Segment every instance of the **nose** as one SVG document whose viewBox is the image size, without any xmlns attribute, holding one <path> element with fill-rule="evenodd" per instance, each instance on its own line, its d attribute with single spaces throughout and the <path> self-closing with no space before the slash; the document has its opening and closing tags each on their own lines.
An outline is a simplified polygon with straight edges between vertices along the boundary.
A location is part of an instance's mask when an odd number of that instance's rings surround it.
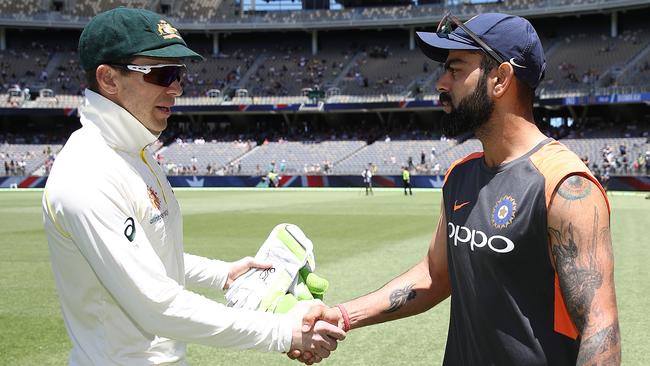
<svg viewBox="0 0 650 366">
<path fill-rule="evenodd" d="M 183 92 L 183 88 L 181 82 L 178 80 L 174 80 L 176 81 L 172 82 L 167 89 L 166 93 L 173 96 L 177 97 L 181 96 Z"/>
<path fill-rule="evenodd" d="M 443 71 L 443 72 L 440 76 L 436 82 L 436 90 L 438 90 L 438 92 L 449 92 L 449 74 L 447 71 Z"/>
</svg>

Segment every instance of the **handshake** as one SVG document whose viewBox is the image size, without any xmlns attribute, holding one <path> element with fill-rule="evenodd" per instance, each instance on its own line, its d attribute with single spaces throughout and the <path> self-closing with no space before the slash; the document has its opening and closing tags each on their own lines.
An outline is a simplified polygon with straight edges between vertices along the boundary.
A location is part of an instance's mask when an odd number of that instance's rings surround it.
<svg viewBox="0 0 650 366">
<path fill-rule="evenodd" d="M 319 300 L 313 300 L 309 301 L 301 301 L 296 306 L 289 314 L 292 320 L 293 325 L 291 351 L 287 354 L 289 358 L 302 362 L 308 365 L 319 362 L 323 359 L 328 357 L 337 347 L 337 342 L 345 339 L 346 333 L 349 329 L 349 319 L 345 310 L 342 306 L 329 308 Z"/>
<path fill-rule="evenodd" d="M 273 266 L 253 268 L 237 278 L 230 284 L 225 295 L 229 307 L 285 314 L 291 323 L 292 331 L 291 350 L 287 356 L 310 365 L 328 357 L 337 346 L 337 341 L 344 339 L 349 326 L 347 315 L 342 307 L 329 308 L 321 301 L 329 286 L 328 281 L 314 273 L 316 266 L 313 251 L 313 244 L 297 226 L 290 224 L 279 224 L 272 231 L 255 256 L 254 261 L 261 263 L 269 263 Z"/>
</svg>

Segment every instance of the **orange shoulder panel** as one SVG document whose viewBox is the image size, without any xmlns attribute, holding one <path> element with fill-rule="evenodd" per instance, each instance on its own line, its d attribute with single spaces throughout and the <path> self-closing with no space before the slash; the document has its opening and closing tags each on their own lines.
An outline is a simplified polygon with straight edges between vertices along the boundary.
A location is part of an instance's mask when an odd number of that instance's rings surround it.
<svg viewBox="0 0 650 366">
<path fill-rule="evenodd" d="M 445 185 L 448 177 L 452 171 L 455 167 L 464 163 L 471 160 L 483 157 L 484 153 L 482 152 L 475 152 L 470 154 L 463 158 L 457 160 L 452 163 L 448 169 L 445 175 L 443 183 L 443 187 Z"/>
<path fill-rule="evenodd" d="M 607 204 L 608 210 L 611 210 L 609 204 L 606 193 L 600 184 L 591 173 L 586 165 L 570 150 L 558 141 L 553 141 L 531 155 L 530 159 L 533 164 L 545 178 L 545 196 L 547 210 L 550 206 L 552 197 L 562 180 L 568 176 L 574 174 L 579 174 L 589 179 L 599 188 L 603 195 Z M 559 283 L 559 278 L 556 271 L 554 282 L 555 291 L 554 302 L 554 330 L 572 339 L 577 339 L 579 332 L 568 312 L 561 290 Z"/>
<path fill-rule="evenodd" d="M 611 211 L 607 195 L 603 188 L 584 163 L 570 150 L 558 141 L 554 141 L 546 145 L 530 156 L 531 162 L 545 178 L 545 189 L 546 207 L 549 208 L 553 195 L 561 181 L 571 174 L 579 174 L 590 180 L 599 188 L 605 199 L 609 211 Z"/>
</svg>

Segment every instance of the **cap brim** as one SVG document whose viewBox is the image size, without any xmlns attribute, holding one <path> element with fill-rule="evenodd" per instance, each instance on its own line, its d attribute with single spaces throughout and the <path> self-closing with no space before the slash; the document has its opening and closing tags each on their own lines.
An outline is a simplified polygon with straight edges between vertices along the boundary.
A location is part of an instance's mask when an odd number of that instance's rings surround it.
<svg viewBox="0 0 650 366">
<path fill-rule="evenodd" d="M 181 44 L 173 44 L 166 47 L 152 50 L 148 50 L 140 52 L 134 55 L 143 56 L 155 57 L 166 58 L 180 58 L 191 59 L 200 61 L 205 59 L 202 56 L 185 46 Z"/>
<path fill-rule="evenodd" d="M 446 61 L 450 49 L 451 50 L 480 50 L 481 48 L 472 42 L 467 40 L 452 33 L 444 35 L 444 37 L 439 36 L 438 33 L 432 32 L 416 32 L 416 42 L 424 54 L 429 58 L 435 61 L 442 63 Z"/>
</svg>

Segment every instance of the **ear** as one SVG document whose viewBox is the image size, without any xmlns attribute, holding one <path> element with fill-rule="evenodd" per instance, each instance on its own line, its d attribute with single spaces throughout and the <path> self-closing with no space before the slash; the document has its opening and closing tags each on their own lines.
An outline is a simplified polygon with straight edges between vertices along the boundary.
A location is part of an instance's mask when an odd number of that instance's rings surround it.
<svg viewBox="0 0 650 366">
<path fill-rule="evenodd" d="M 515 77 L 513 65 L 505 62 L 500 64 L 496 71 L 496 81 L 493 90 L 493 94 L 495 98 L 501 98 L 512 85 Z"/>
<path fill-rule="evenodd" d="M 99 89 L 110 95 L 115 95 L 118 90 L 118 84 L 117 80 L 118 73 L 116 70 L 105 64 L 97 66 L 96 73 L 96 79 L 98 83 Z"/>
</svg>

